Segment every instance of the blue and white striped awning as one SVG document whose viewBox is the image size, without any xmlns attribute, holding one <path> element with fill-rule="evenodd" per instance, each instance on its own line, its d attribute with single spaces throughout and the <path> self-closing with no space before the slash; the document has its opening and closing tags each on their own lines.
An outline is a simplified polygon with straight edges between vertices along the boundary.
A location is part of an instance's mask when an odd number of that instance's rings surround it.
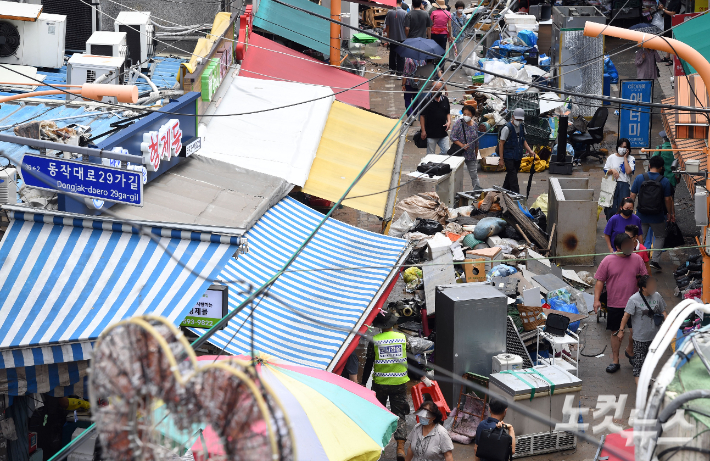
<svg viewBox="0 0 710 461">
<path fill-rule="evenodd" d="M 0 395 L 22 396 L 26 394 L 41 393 L 48 393 L 56 397 L 62 397 L 74 395 L 88 398 L 88 376 L 89 360 L 83 361 L 4 369 L 0 370 Z"/>
<path fill-rule="evenodd" d="M 269 292 L 288 304 L 288 308 L 269 296 L 258 302 L 258 306 L 252 315 L 252 304 L 235 316 L 226 328 L 213 335 L 208 341 L 232 354 L 251 354 L 253 338 L 254 351 L 277 357 L 290 362 L 322 369 L 326 369 L 343 350 L 351 329 L 360 327 L 387 283 L 397 272 L 395 265 L 406 256 L 407 241 L 362 230 L 329 218 L 312 240 L 285 273 L 272 285 Z M 272 208 L 248 231 L 249 253 L 229 262 L 219 278 L 223 280 L 243 280 L 256 288 L 268 281 L 296 251 L 324 216 L 288 196 Z M 244 283 L 229 291 L 229 309 L 233 311 L 246 297 Z M 338 328 L 326 328 L 307 319 L 314 318 Z M 358 269 L 318 271 L 314 269 L 354 267 Z M 252 339 L 252 319 L 254 326 L 254 334 Z M 193 330 L 198 335 L 204 330 Z"/>
<path fill-rule="evenodd" d="M 178 324 L 219 274 L 244 241 L 240 235 L 227 235 L 222 227 L 218 235 L 210 227 L 141 222 L 142 232 L 132 226 L 115 220 L 39 210 L 15 206 L 5 206 L 10 224 L 0 244 L 0 369 L 6 369 L 87 360 L 97 337 L 108 325 L 129 317 L 151 313 L 163 316 Z"/>
</svg>

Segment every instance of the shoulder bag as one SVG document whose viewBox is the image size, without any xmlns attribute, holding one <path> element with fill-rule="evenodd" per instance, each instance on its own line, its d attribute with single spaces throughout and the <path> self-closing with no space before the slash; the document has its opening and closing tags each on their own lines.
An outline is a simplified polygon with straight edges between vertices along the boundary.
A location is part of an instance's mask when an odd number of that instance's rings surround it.
<svg viewBox="0 0 710 461">
<path fill-rule="evenodd" d="M 487 461 L 510 461 L 512 458 L 512 438 L 505 429 L 496 427 L 491 429 L 482 431 L 480 435 L 480 439 L 477 445 L 476 456 L 480 459 L 484 459 Z"/>
<path fill-rule="evenodd" d="M 652 317 L 654 322 L 655 326 L 661 326 L 664 321 L 664 316 L 661 314 L 655 312 L 650 306 L 648 302 L 642 293 L 639 290 L 639 294 L 644 302 L 648 309 L 648 311 L 646 312 L 649 317 Z"/>
<path fill-rule="evenodd" d="M 447 155 L 452 156 L 463 156 L 467 148 L 463 148 L 457 145 L 452 142 L 450 147 L 448 151 L 447 150 Z M 465 123 L 462 118 L 460 121 L 462 128 L 464 139 L 464 144 L 468 144 L 467 139 L 465 125 Z"/>
</svg>

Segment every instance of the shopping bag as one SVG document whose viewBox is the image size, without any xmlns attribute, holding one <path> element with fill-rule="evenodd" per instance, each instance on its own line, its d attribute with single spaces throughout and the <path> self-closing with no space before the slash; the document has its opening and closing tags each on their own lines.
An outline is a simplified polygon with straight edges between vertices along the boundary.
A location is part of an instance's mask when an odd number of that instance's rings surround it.
<svg viewBox="0 0 710 461">
<path fill-rule="evenodd" d="M 599 198 L 598 205 L 602 207 L 607 208 L 612 206 L 613 202 L 614 195 L 617 183 L 615 178 L 611 174 L 607 174 L 602 178 Z"/>
<path fill-rule="evenodd" d="M 651 24 L 656 27 L 661 31 L 665 30 L 663 14 L 662 16 L 661 12 L 656 12 L 653 17 Z"/>
<path fill-rule="evenodd" d="M 681 231 L 678 225 L 674 222 L 668 222 L 666 226 L 666 235 L 664 243 L 664 248 L 673 248 L 683 246 L 685 242 Z"/>
</svg>

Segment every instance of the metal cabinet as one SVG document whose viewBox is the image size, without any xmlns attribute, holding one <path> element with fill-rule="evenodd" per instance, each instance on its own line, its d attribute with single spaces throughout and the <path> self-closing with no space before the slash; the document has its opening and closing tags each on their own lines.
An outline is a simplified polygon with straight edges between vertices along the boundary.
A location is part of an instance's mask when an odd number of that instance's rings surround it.
<svg viewBox="0 0 710 461">
<path fill-rule="evenodd" d="M 484 283 L 467 283 L 463 284 L 446 285 L 437 287 L 435 298 L 437 330 L 436 341 L 436 364 L 450 371 L 460 377 L 466 372 L 471 372 L 488 377 L 491 373 L 493 356 L 506 352 L 506 339 L 507 297 L 491 285 Z M 443 395 L 451 409 L 457 403 L 461 385 L 441 381 L 439 384 Z"/>
</svg>

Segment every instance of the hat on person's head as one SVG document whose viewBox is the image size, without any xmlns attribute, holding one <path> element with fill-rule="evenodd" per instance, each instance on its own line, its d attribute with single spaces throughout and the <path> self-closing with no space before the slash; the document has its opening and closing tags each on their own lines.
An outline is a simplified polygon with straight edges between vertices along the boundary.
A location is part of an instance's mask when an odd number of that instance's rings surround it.
<svg viewBox="0 0 710 461">
<path fill-rule="evenodd" d="M 397 322 L 399 318 L 398 316 L 388 311 L 380 311 L 372 321 L 372 326 L 378 328 L 385 329 L 393 327 Z"/>
<path fill-rule="evenodd" d="M 525 118 L 525 113 L 523 109 L 521 108 L 517 108 L 514 110 L 513 117 L 514 119 L 519 120 L 524 120 Z"/>
<path fill-rule="evenodd" d="M 667 138 L 667 134 L 666 134 L 665 130 L 663 130 L 659 132 L 659 136 L 662 138 Z"/>
<path fill-rule="evenodd" d="M 435 8 L 443 9 L 447 9 L 447 6 L 444 0 L 437 0 L 433 2 L 432 3 L 432 7 Z"/>
</svg>

